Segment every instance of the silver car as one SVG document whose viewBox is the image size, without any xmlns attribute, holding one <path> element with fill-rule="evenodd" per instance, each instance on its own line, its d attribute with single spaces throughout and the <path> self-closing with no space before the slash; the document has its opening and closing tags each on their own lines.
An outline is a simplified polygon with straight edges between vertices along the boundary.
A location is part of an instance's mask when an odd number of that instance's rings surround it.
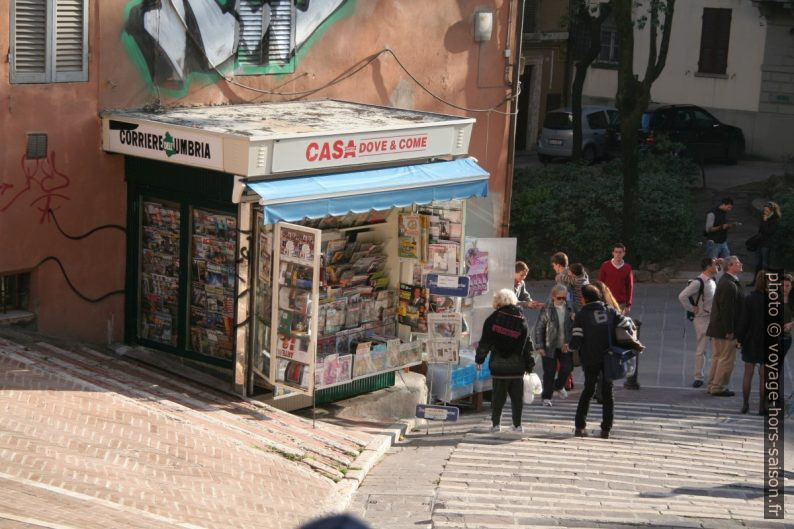
<svg viewBox="0 0 794 529">
<path fill-rule="evenodd" d="M 567 107 L 548 112 L 545 117 L 541 134 L 538 143 L 538 156 L 541 162 L 546 162 L 555 157 L 568 158 L 572 157 L 573 125 L 572 110 Z M 611 107 L 597 106 L 582 106 L 582 160 L 588 164 L 597 159 L 606 157 L 607 153 L 606 144 L 607 139 L 606 130 L 610 122 L 617 117 L 618 111 Z"/>
</svg>

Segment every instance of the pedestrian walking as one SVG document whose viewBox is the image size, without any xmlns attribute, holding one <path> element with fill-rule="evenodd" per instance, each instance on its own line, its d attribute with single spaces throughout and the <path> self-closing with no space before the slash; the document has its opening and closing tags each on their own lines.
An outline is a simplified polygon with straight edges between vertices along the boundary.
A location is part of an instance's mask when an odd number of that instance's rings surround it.
<svg viewBox="0 0 794 529">
<path fill-rule="evenodd" d="M 688 313 L 692 315 L 691 319 L 695 334 L 694 380 L 691 387 L 698 388 L 704 385 L 704 369 L 708 339 L 707 332 L 714 294 L 716 289 L 717 259 L 708 257 L 701 260 L 701 274 L 696 278 L 690 281 L 686 287 L 679 293 L 678 298 L 681 304 Z"/>
<path fill-rule="evenodd" d="M 756 366 L 758 366 L 759 392 L 760 396 L 759 407 L 759 415 L 765 414 L 764 367 L 766 358 L 764 342 L 765 331 L 764 326 L 765 302 L 767 286 L 767 277 L 762 269 L 756 274 L 754 283 L 755 289 L 744 299 L 744 305 L 736 334 L 738 341 L 741 345 L 741 358 L 745 365 L 742 386 L 743 403 L 739 413 L 746 414 L 749 409 L 749 399 L 753 374 Z"/>
<path fill-rule="evenodd" d="M 724 260 L 724 273 L 718 282 L 713 299 L 712 308 L 706 335 L 712 338 L 712 346 L 713 350 L 707 385 L 708 393 L 714 396 L 732 396 L 736 394 L 727 387 L 734 367 L 737 347 L 736 333 L 742 308 L 744 296 L 743 288 L 739 280 L 743 265 L 737 256 L 731 255 Z"/>
<path fill-rule="evenodd" d="M 557 252 L 551 256 L 551 263 L 552 269 L 555 275 L 555 284 L 561 284 L 566 286 L 568 294 L 568 301 L 573 303 L 573 293 L 570 273 L 568 268 L 569 262 L 568 256 L 563 252 Z"/>
<path fill-rule="evenodd" d="M 756 265 L 755 271 L 756 275 L 760 271 L 769 268 L 770 264 L 770 256 L 776 245 L 777 241 L 777 234 L 779 221 L 781 217 L 781 211 L 778 204 L 770 201 L 763 205 L 761 220 L 759 224 L 758 232 L 748 240 L 748 251 L 755 247 Z M 754 282 L 752 282 L 747 286 L 754 286 Z"/>
<path fill-rule="evenodd" d="M 577 312 L 581 309 L 584 304 L 584 301 L 581 293 L 583 286 L 590 284 L 589 277 L 585 268 L 581 263 L 574 263 L 569 266 L 569 284 L 572 292 L 574 311 Z"/>
<path fill-rule="evenodd" d="M 528 265 L 522 261 L 517 261 L 515 264 L 514 287 L 514 292 L 518 301 L 518 305 L 521 306 L 534 309 L 539 309 L 543 307 L 543 303 L 541 302 L 532 300 L 531 296 L 525 285 L 525 280 L 529 271 Z"/>
<path fill-rule="evenodd" d="M 613 294 L 620 307 L 620 313 L 627 316 L 631 310 L 633 301 L 634 279 L 633 270 L 630 264 L 625 261 L 626 249 L 625 245 L 618 242 L 612 246 L 612 258 L 603 262 L 598 272 L 598 280 L 603 282 Z M 635 390 L 640 389 L 638 378 L 639 357 L 636 358 L 637 368 L 632 376 L 627 378 L 623 388 Z"/>
<path fill-rule="evenodd" d="M 739 223 L 728 223 L 727 219 L 727 215 L 733 208 L 733 200 L 730 198 L 723 198 L 718 206 L 707 213 L 704 234 L 707 238 L 706 253 L 706 257 L 718 257 L 725 258 L 730 255 L 730 250 L 727 241 L 727 232 Z"/>
<path fill-rule="evenodd" d="M 565 400 L 568 396 L 565 386 L 568 377 L 573 369 L 573 359 L 568 345 L 572 338 L 573 320 L 573 308 L 567 301 L 567 289 L 565 285 L 557 284 L 552 287 L 549 300 L 540 311 L 534 330 L 534 343 L 542 360 L 543 374 L 543 390 L 541 395 L 543 406 L 552 406 L 552 396 L 556 395 Z"/>
<path fill-rule="evenodd" d="M 514 291 L 509 289 L 501 289 L 494 294 L 492 305 L 495 310 L 484 322 L 481 338 L 476 350 L 475 362 L 477 371 L 490 353 L 489 366 L 493 380 L 492 397 L 492 433 L 502 430 L 500 424 L 502 410 L 508 394 L 511 400 L 513 432 L 522 432 L 521 419 L 523 404 L 523 373 L 531 373 L 534 368 L 534 360 L 531 354 L 533 347 L 532 341 L 528 334 L 528 326 L 520 308 Z"/>
<path fill-rule="evenodd" d="M 613 308 L 616 312 L 621 313 L 621 309 L 613 294 L 607 285 L 601 281 L 596 280 L 596 281 L 592 283 L 598 290 L 601 299 L 607 307 Z M 594 394 L 594 399 L 598 404 L 602 404 L 601 393 L 602 393 L 601 386 L 601 380 L 599 376 Z"/>
<path fill-rule="evenodd" d="M 587 285 L 582 288 L 582 293 L 585 303 L 581 310 L 576 314 L 569 349 L 579 351 L 585 378 L 584 387 L 577 406 L 575 421 L 575 437 L 587 437 L 586 423 L 590 402 L 594 394 L 598 377 L 602 378 L 601 391 L 601 398 L 603 406 L 600 437 L 608 438 L 613 425 L 614 408 L 613 391 L 613 382 L 603 377 L 605 354 L 610 344 L 610 333 L 614 334 L 614 328 L 622 321 L 623 316 L 603 302 L 596 287 L 592 285 Z"/>
</svg>

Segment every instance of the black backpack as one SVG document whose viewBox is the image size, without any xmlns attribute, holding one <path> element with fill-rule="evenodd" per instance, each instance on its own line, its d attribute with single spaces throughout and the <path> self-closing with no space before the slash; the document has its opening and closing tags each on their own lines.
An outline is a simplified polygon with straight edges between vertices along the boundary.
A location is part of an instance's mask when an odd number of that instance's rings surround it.
<svg viewBox="0 0 794 529">
<path fill-rule="evenodd" d="M 693 281 L 699 281 L 700 285 L 697 295 L 693 300 L 693 296 L 689 296 L 689 300 L 692 305 L 697 306 L 703 296 L 704 292 L 704 281 L 699 277 L 688 281 L 688 285 Z M 686 316 L 689 321 L 692 321 L 696 315 L 690 311 L 686 311 Z"/>
</svg>

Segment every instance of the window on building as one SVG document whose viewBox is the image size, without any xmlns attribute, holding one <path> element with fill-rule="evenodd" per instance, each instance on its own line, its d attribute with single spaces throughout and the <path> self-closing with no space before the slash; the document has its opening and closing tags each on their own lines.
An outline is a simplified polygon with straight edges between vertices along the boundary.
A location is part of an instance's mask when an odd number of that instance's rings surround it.
<svg viewBox="0 0 794 529">
<path fill-rule="evenodd" d="M 11 0 L 10 82 L 18 83 L 84 82 L 88 80 L 88 25 L 87 0 Z"/>
<path fill-rule="evenodd" d="M 523 33 L 533 33 L 537 31 L 537 22 L 538 0 L 526 0 L 524 5 L 523 28 Z"/>
<path fill-rule="evenodd" d="M 732 10 L 717 8 L 703 8 L 702 27 L 698 72 L 712 74 L 726 74 Z"/>
<path fill-rule="evenodd" d="M 272 0 L 265 2 L 258 0 L 241 0 L 238 10 L 241 25 L 240 40 L 237 55 L 239 67 L 238 73 L 246 73 L 244 69 L 248 67 L 269 66 L 281 66 L 287 64 L 292 57 L 295 44 L 295 28 L 296 12 L 293 0 Z"/>
<path fill-rule="evenodd" d="M 603 21 L 601 28 L 601 47 L 597 61 L 601 63 L 617 64 L 619 59 L 618 37 L 616 25 L 611 14 L 607 19 Z"/>
<path fill-rule="evenodd" d="M 30 273 L 0 275 L 0 314 L 20 310 L 28 311 L 30 284 Z"/>
</svg>

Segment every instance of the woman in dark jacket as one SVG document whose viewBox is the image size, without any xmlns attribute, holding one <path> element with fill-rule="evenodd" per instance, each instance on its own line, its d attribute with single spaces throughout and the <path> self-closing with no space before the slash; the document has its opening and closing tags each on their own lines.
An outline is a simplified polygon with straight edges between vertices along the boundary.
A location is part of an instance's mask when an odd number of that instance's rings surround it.
<svg viewBox="0 0 794 529">
<path fill-rule="evenodd" d="M 781 213 L 779 205 L 774 202 L 768 202 L 763 206 L 762 217 L 757 235 L 756 264 L 756 273 L 769 267 L 770 254 L 775 245 L 778 226 Z"/>
<path fill-rule="evenodd" d="M 767 283 L 766 277 L 763 271 L 759 271 L 755 277 L 755 289 L 746 296 L 736 335 L 738 341 L 741 345 L 741 357 L 745 364 L 742 387 L 743 397 L 743 403 L 740 413 L 747 413 L 749 409 L 749 398 L 755 365 L 758 365 L 760 401 L 759 410 L 759 415 L 763 414 L 765 409 L 764 402 L 764 376 L 763 378 L 765 356 L 764 337 L 764 324 L 765 302 Z"/>
<path fill-rule="evenodd" d="M 489 366 L 493 380 L 492 397 L 492 432 L 501 431 L 500 423 L 502 410 L 509 393 L 512 409 L 513 432 L 522 432 L 521 420 L 523 404 L 523 373 L 531 373 L 534 367 L 534 361 L 531 355 L 532 343 L 528 336 L 528 328 L 514 291 L 506 288 L 494 293 L 493 306 L 496 310 L 485 320 L 481 338 L 477 348 L 475 360 L 478 370 L 490 352 Z"/>
</svg>

